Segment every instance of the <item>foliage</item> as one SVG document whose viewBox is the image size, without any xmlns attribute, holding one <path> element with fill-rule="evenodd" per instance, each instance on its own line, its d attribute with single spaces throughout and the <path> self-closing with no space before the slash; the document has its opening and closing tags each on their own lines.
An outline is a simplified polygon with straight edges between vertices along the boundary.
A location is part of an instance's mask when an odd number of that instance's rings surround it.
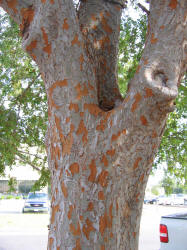
<svg viewBox="0 0 187 250">
<path fill-rule="evenodd" d="M 123 18 L 121 25 L 120 39 L 119 46 L 119 51 L 118 72 L 118 77 L 120 90 L 123 96 L 125 95 L 127 88 L 128 83 L 130 80 L 134 75 L 136 71 L 136 69 L 140 60 L 144 45 L 145 41 L 147 21 L 147 17 L 145 15 L 141 15 L 139 19 L 135 20 L 128 16 Z"/>
<path fill-rule="evenodd" d="M 171 178 L 166 175 L 161 182 L 161 185 L 164 189 L 166 194 L 168 195 L 174 193 L 174 194 L 181 193 L 187 193 L 187 186 L 185 186 L 181 183 L 177 183 L 177 181 Z"/>
<path fill-rule="evenodd" d="M 151 188 L 151 193 L 157 196 L 159 195 L 159 190 L 160 186 L 156 185 Z"/>
<path fill-rule="evenodd" d="M 10 177 L 8 181 L 9 190 L 7 191 L 11 192 L 15 192 L 16 190 L 17 182 L 16 178 L 12 177 Z"/>
<path fill-rule="evenodd" d="M 19 165 L 30 165 L 35 169 L 45 176 L 47 171 L 45 166 L 46 162 L 46 157 L 44 147 L 44 137 L 46 129 L 47 119 L 47 113 L 46 96 L 43 82 L 41 79 L 38 69 L 31 59 L 23 51 L 21 47 L 21 40 L 18 27 L 7 15 L 0 13 L 0 68 L 2 69 L 0 72 L 0 175 L 4 175 L 5 166 L 11 167 L 16 164 Z"/>
<path fill-rule="evenodd" d="M 180 184 L 183 179 L 183 184 L 187 186 L 187 146 L 186 142 L 187 134 L 186 124 L 187 114 L 187 109 L 186 105 L 187 101 L 187 89 L 185 86 L 187 82 L 187 74 L 186 74 L 179 89 L 179 94 L 176 100 L 176 110 L 172 113 L 169 116 L 164 135 L 162 139 L 162 142 L 160 146 L 159 153 L 155 161 L 155 166 L 163 162 L 167 162 L 167 168 L 166 175 L 171 178 L 175 177 Z"/>
</svg>

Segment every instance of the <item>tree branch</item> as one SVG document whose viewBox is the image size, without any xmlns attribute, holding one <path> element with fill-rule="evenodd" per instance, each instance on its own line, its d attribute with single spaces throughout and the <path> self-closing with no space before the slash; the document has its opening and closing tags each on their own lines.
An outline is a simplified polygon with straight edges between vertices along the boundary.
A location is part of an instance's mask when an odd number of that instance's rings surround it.
<svg viewBox="0 0 187 250">
<path fill-rule="evenodd" d="M 18 155 L 16 152 L 16 156 L 18 156 L 22 162 L 23 161 L 25 163 L 29 164 L 33 169 L 38 171 L 39 173 L 41 171 L 38 167 L 33 164 L 31 164 L 33 163 L 25 159 L 22 155 L 18 153 Z M 18 158 L 17 160 L 19 160 Z"/>
<path fill-rule="evenodd" d="M 138 3 L 138 5 L 142 10 L 144 12 L 148 15 L 150 14 L 150 11 L 144 6 L 140 3 Z"/>
<path fill-rule="evenodd" d="M 22 93 L 15 98 L 16 99 L 11 100 L 12 102 L 16 102 L 17 100 L 22 98 L 30 88 L 35 82 L 39 77 L 41 74 L 39 73 L 29 84 L 27 87 L 27 88 L 24 89 Z"/>
<path fill-rule="evenodd" d="M 119 6 L 123 9 L 126 8 L 127 1 L 125 0 L 116 1 L 114 0 L 104 0 L 105 2 L 115 5 Z"/>
<path fill-rule="evenodd" d="M 98 101 L 100 108 L 106 111 L 110 110 L 115 107 L 117 103 L 122 101 L 121 95 L 119 91 L 117 77 L 117 66 L 116 68 L 118 52 L 119 34 L 120 27 L 121 9 L 118 5 L 123 1 L 103 1 L 89 0 L 87 1 L 81 1 L 81 3 L 78 12 L 78 16 L 82 33 L 83 35 L 86 51 L 88 57 L 90 62 L 93 66 L 96 79 L 96 85 L 97 89 Z M 111 3 L 116 5 L 115 8 L 111 8 L 111 5 L 106 3 Z"/>
<path fill-rule="evenodd" d="M 34 157 L 42 160 L 43 161 L 45 160 L 41 157 L 35 154 L 34 154 L 27 152 L 19 150 L 16 151 L 23 154 L 31 155 L 29 156 L 34 156 Z"/>
</svg>

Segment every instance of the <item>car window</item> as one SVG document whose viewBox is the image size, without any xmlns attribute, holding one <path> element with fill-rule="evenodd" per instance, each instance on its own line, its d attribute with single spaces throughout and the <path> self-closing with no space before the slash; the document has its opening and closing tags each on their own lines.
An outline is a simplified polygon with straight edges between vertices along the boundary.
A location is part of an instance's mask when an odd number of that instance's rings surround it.
<svg viewBox="0 0 187 250">
<path fill-rule="evenodd" d="M 48 199 L 48 195 L 44 193 L 31 193 L 28 195 L 28 199 Z"/>
</svg>

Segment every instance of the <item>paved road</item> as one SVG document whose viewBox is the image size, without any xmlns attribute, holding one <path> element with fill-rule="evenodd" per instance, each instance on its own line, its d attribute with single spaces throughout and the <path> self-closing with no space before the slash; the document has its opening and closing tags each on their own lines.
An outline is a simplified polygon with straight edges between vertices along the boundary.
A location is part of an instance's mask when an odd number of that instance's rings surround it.
<svg viewBox="0 0 187 250">
<path fill-rule="evenodd" d="M 0 220 L 0 250 L 47 250 L 47 232 L 46 225 L 42 227 L 38 227 L 33 228 L 33 223 L 31 228 L 29 223 L 28 228 L 12 228 L 9 226 L 1 226 L 3 220 Z M 174 207 L 151 205 L 145 205 L 143 209 L 140 231 L 139 250 L 159 250 L 160 246 L 159 237 L 159 231 L 160 217 L 163 215 L 170 214 L 182 211 L 187 211 L 187 207 Z M 26 218 L 25 214 L 21 214 L 23 203 L 23 201 L 17 201 L 16 203 L 12 201 L 8 201 L 8 203 L 0 203 L 0 216 L 4 216 L 8 217 L 8 218 L 12 216 L 16 218 L 19 223 Z M 42 215 L 34 214 L 34 218 L 38 216 L 42 219 Z M 23 226 L 25 224 L 22 222 Z"/>
<path fill-rule="evenodd" d="M 35 234 L 34 232 L 31 234 L 27 234 L 23 232 L 10 232 L 6 234 L 0 234 L 0 250 L 46 250 L 47 248 L 47 234 L 41 235 L 43 234 Z"/>
</svg>

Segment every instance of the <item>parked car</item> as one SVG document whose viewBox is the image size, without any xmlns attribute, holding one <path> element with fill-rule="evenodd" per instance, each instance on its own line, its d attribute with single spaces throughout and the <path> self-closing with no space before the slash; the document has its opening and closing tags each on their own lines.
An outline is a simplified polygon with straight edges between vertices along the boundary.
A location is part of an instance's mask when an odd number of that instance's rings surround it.
<svg viewBox="0 0 187 250">
<path fill-rule="evenodd" d="M 48 195 L 47 193 L 39 192 L 30 192 L 28 195 L 27 199 L 25 201 L 24 206 L 22 211 L 23 213 L 28 212 L 48 212 L 49 210 L 49 202 Z"/>
<path fill-rule="evenodd" d="M 176 205 L 184 205 L 185 201 L 185 195 L 183 194 L 174 194 L 173 197 L 173 204 Z"/>
<path fill-rule="evenodd" d="M 159 198 L 158 196 L 157 203 L 159 205 L 167 205 L 168 201 L 168 197 L 166 196 L 160 196 Z"/>
<path fill-rule="evenodd" d="M 175 214 L 161 217 L 160 230 L 160 240 L 161 244 L 160 246 L 160 250 L 186 250 L 187 248 L 187 213 L 181 213 L 179 214 Z"/>
<path fill-rule="evenodd" d="M 156 204 L 157 202 L 157 198 L 155 197 L 145 197 L 144 200 L 144 204 Z"/>
</svg>

